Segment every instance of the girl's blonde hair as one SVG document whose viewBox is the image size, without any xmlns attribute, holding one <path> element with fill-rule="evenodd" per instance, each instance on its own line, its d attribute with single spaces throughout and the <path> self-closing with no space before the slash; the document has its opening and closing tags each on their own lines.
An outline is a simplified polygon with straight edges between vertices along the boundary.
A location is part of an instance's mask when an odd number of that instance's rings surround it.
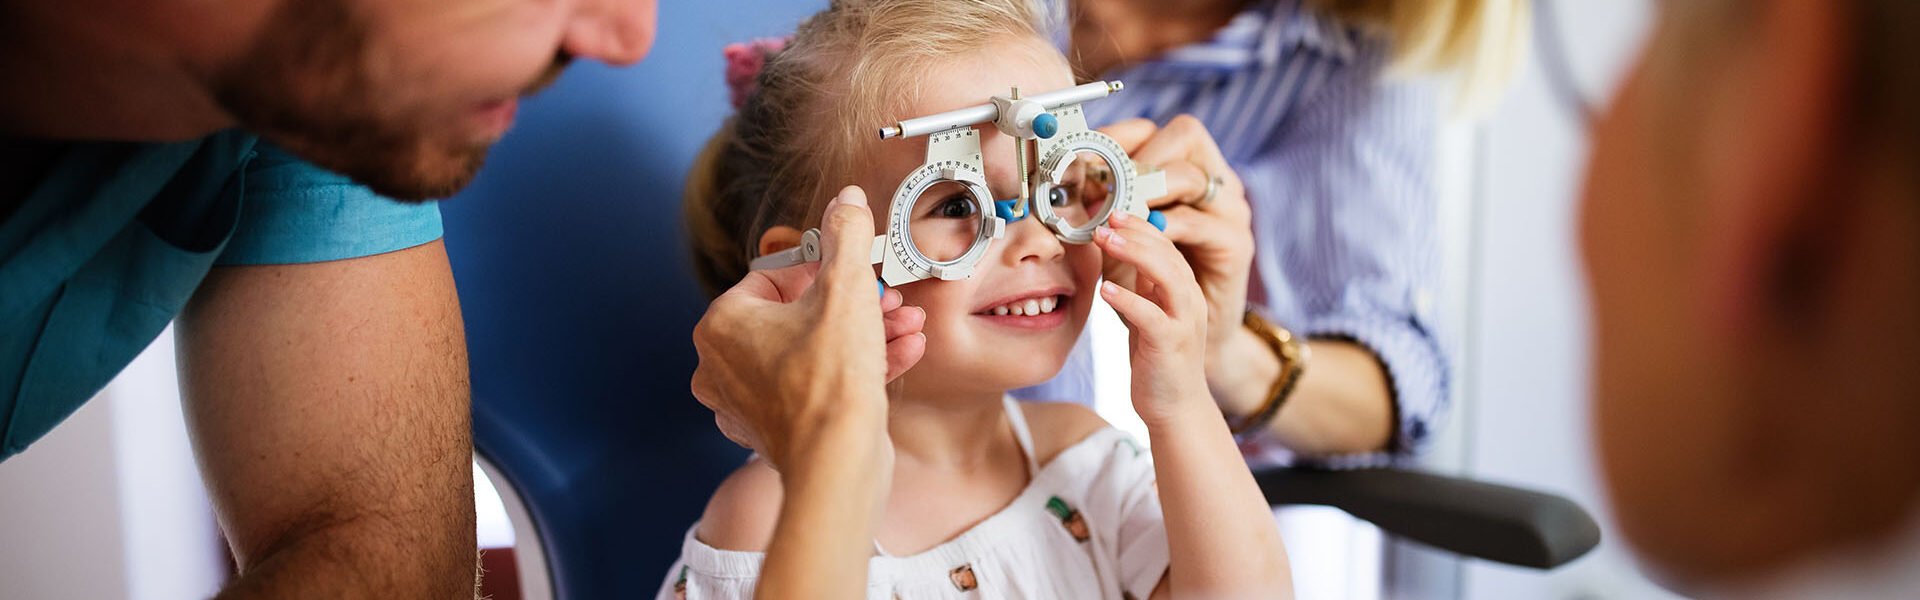
<svg viewBox="0 0 1920 600">
<path fill-rule="evenodd" d="M 1309 6 L 1337 20 L 1384 35 L 1392 43 L 1394 58 L 1389 74 L 1400 75 L 1451 72 L 1457 77 L 1460 107 L 1468 111 L 1486 108 L 1511 79 L 1525 50 L 1531 28 L 1531 5 L 1529 0 L 1308 0 Z"/>
<path fill-rule="evenodd" d="M 784 48 L 768 56 L 757 78 L 757 88 L 705 146 L 690 172 L 684 202 L 696 273 L 710 294 L 718 294 L 744 277 L 762 234 L 775 225 L 802 227 L 817 223 L 826 201 L 837 187 L 853 180 L 858 157 L 876 143 L 878 128 L 912 115 L 888 114 L 914 100 L 928 71 L 950 59 L 1020 35 L 1040 41 L 1039 14 L 1030 0 L 833 0 L 827 9 L 802 22 Z"/>
</svg>

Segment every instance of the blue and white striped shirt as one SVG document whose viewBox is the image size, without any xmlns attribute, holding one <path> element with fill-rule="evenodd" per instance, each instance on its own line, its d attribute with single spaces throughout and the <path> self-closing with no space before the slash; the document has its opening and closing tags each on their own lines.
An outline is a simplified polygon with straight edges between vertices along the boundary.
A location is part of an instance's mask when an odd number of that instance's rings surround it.
<svg viewBox="0 0 1920 600">
<path fill-rule="evenodd" d="M 1097 126 L 1139 116 L 1164 124 L 1181 113 L 1192 114 L 1205 124 L 1245 185 L 1252 206 L 1256 249 L 1251 301 L 1276 322 L 1310 337 L 1351 339 L 1371 349 L 1386 367 L 1394 394 L 1399 428 L 1389 453 L 1405 457 L 1421 447 L 1447 405 L 1449 359 L 1433 328 L 1432 313 L 1439 272 L 1433 172 L 1439 87 L 1430 81 L 1381 81 L 1389 50 L 1383 41 L 1310 12 L 1298 0 L 1256 0 L 1208 40 L 1186 46 L 1104 77 L 1126 82 L 1126 92 L 1084 105 L 1091 123 Z M 1019 394 L 1031 398 L 1091 398 L 1090 362 L 1085 352 L 1076 352 L 1061 378 Z M 1065 1 L 1047 0 L 1057 46 L 1066 48 Z M 1347 464 L 1375 462 L 1385 456 L 1328 457 L 1327 463 Z M 1271 448 L 1266 460 L 1291 460 L 1283 449 Z"/>
</svg>

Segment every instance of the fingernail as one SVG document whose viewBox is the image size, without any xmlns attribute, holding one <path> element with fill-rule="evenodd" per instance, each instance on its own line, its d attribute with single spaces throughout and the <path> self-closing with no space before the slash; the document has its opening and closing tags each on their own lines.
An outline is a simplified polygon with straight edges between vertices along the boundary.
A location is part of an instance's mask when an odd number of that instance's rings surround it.
<svg viewBox="0 0 1920 600">
<path fill-rule="evenodd" d="M 850 186 L 841 190 L 832 201 L 833 204 L 855 205 L 859 203 L 854 197 L 854 187 Z"/>
<path fill-rule="evenodd" d="M 1110 281 L 1106 281 L 1101 284 L 1101 289 L 1104 294 L 1112 295 L 1117 293 L 1119 289 L 1117 285 Z"/>
<path fill-rule="evenodd" d="M 1107 243 L 1113 246 L 1125 246 L 1125 241 L 1124 237 L 1120 236 L 1112 229 L 1108 227 L 1102 226 L 1096 230 L 1097 235 L 1104 236 Z"/>
<path fill-rule="evenodd" d="M 1132 214 L 1121 211 L 1115 211 L 1108 217 L 1110 222 L 1124 224 L 1128 219 L 1132 218 Z"/>
</svg>

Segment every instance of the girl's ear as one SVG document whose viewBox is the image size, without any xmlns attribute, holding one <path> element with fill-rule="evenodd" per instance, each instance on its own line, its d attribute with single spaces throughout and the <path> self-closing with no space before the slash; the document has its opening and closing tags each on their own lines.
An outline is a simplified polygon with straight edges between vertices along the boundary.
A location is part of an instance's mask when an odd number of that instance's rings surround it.
<svg viewBox="0 0 1920 600">
<path fill-rule="evenodd" d="M 763 256 L 798 246 L 802 239 L 802 233 L 799 229 L 789 226 L 782 225 L 769 228 L 760 238 L 758 244 L 758 255 Z"/>
</svg>

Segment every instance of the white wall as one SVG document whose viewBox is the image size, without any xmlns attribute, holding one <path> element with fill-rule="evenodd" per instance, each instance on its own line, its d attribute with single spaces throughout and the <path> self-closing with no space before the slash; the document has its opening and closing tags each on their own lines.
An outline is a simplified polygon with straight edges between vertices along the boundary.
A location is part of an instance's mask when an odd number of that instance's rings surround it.
<svg viewBox="0 0 1920 600">
<path fill-rule="evenodd" d="M 171 331 L 164 333 L 90 403 L 20 455 L 0 463 L 0 596 L 25 600 L 66 598 L 153 600 L 209 597 L 217 591 L 226 571 L 221 539 L 192 457 L 178 400 Z"/>
<path fill-rule="evenodd" d="M 126 565 L 121 553 L 122 530 L 117 504 L 111 409 L 104 403 L 91 403 L 28 450 L 0 464 L 0 583 L 8 597 L 29 600 L 64 598 L 126 599 Z"/>
<path fill-rule="evenodd" d="M 1460 362 L 1465 403 L 1453 422 L 1464 444 L 1462 462 L 1470 476 L 1561 493 L 1589 508 L 1603 523 L 1603 542 L 1593 554 L 1550 574 L 1471 561 L 1462 574 L 1463 597 L 1498 599 L 1672 598 L 1639 575 L 1609 518 L 1590 441 L 1587 307 L 1582 273 L 1577 254 L 1577 199 L 1587 153 L 1585 126 L 1548 88 L 1541 54 L 1534 53 L 1516 83 L 1477 134 L 1476 193 L 1470 248 L 1466 354 Z M 1545 0 L 1553 3 L 1579 89 L 1597 104 L 1605 101 L 1650 25 L 1650 5 L 1641 1 L 1578 2 Z"/>
<path fill-rule="evenodd" d="M 25 452 L 0 464 L 0 599 L 17 600 L 84 598 L 91 600 L 172 600 L 211 597 L 225 581 L 227 568 L 224 544 L 194 460 L 179 401 L 172 329 L 166 331 L 95 398 Z M 479 543 L 484 548 L 515 547 L 516 534 L 492 482 L 476 467 L 475 480 Z"/>
</svg>

